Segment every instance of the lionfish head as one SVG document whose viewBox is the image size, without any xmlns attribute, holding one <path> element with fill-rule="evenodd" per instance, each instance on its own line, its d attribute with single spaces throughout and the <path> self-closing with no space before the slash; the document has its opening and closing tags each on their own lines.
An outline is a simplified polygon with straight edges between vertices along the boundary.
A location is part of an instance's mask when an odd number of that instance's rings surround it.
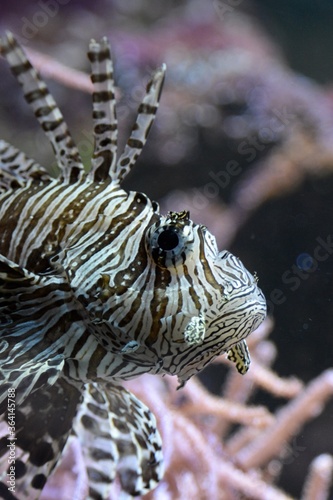
<svg viewBox="0 0 333 500">
<path fill-rule="evenodd" d="M 153 344 L 159 344 L 163 353 L 164 366 L 173 374 L 177 374 L 180 380 L 184 381 L 199 371 L 218 354 L 228 352 L 230 358 L 236 361 L 238 370 L 243 374 L 248 370 L 249 359 L 244 339 L 259 326 L 266 316 L 266 302 L 263 294 L 257 284 L 257 279 L 247 270 L 239 259 L 227 251 L 219 252 L 215 238 L 204 226 L 193 223 L 189 217 L 189 213 L 185 211 L 180 213 L 171 212 L 150 226 L 146 235 L 146 250 L 150 265 L 150 271 L 155 277 L 155 287 L 157 286 L 159 293 L 154 292 L 152 317 L 158 318 L 159 332 L 153 336 Z"/>
<path fill-rule="evenodd" d="M 249 273 L 239 259 L 227 251 L 219 252 L 215 239 L 206 227 L 192 222 L 187 211 L 179 212 L 169 212 L 166 216 L 160 215 L 151 202 L 141 194 L 135 193 L 138 205 L 143 204 L 145 215 L 140 214 L 140 221 L 132 221 L 136 236 L 134 240 L 128 239 L 117 247 L 117 254 L 110 248 L 109 261 L 98 282 L 98 293 L 100 309 L 96 303 L 92 309 L 99 319 L 94 319 L 112 326 L 113 336 L 124 339 L 123 352 L 131 362 L 140 364 L 150 359 L 157 371 L 177 375 L 182 382 L 201 370 L 217 355 L 227 352 L 241 373 L 245 373 L 249 365 L 249 357 L 244 339 L 261 324 L 266 315 L 266 302 L 254 276 Z M 117 264 L 117 272 L 112 271 Z"/>
</svg>

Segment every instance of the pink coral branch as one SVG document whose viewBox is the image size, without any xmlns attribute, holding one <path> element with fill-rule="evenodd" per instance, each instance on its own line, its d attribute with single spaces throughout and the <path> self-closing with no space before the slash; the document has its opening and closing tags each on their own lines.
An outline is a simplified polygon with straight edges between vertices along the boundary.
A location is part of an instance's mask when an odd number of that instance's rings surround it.
<svg viewBox="0 0 333 500">
<path fill-rule="evenodd" d="M 222 489 L 226 483 L 248 498 L 254 498 L 257 500 L 293 500 L 290 496 L 280 490 L 260 479 L 254 472 L 250 474 L 242 471 L 238 469 L 229 462 L 222 461 L 219 465 L 219 478 Z M 234 496 L 235 500 L 238 497 Z"/>
<path fill-rule="evenodd" d="M 328 398 L 333 395 L 333 368 L 326 371 L 309 384 L 299 396 L 279 411 L 276 417 L 276 422 L 261 433 L 259 437 L 241 451 L 236 457 L 237 461 L 243 468 L 248 469 L 261 466 L 266 463 L 270 459 L 280 453 L 283 446 L 299 429 L 306 421 L 317 415 Z"/>
<path fill-rule="evenodd" d="M 68 87 L 74 88 L 91 94 L 93 91 L 93 86 L 89 76 L 83 72 L 69 67 L 59 62 L 51 57 L 29 48 L 26 51 L 31 62 L 45 77 L 50 78 L 63 84 Z"/>
<path fill-rule="evenodd" d="M 260 427 L 264 427 L 272 422 L 272 417 L 266 408 L 257 406 L 246 406 L 212 395 L 200 384 L 198 380 L 190 380 L 186 386 L 184 392 L 186 402 L 181 406 L 182 414 L 190 416 L 200 415 L 202 416 L 209 415 L 225 419 L 230 422 L 246 425 L 254 425 Z M 204 408 L 202 404 L 203 399 L 205 402 Z"/>
<path fill-rule="evenodd" d="M 249 378 L 259 387 L 273 394 L 278 397 L 282 397 L 290 399 L 296 396 L 300 392 L 303 387 L 303 383 L 295 377 L 291 377 L 287 379 L 280 378 L 280 377 L 256 361 L 257 360 L 252 359 L 252 369 L 249 374 Z"/>
<path fill-rule="evenodd" d="M 310 471 L 305 483 L 303 492 L 301 500 L 325 500 L 329 494 L 329 490 L 333 474 L 333 456 L 326 454 L 322 454 L 313 460 L 310 467 Z"/>
</svg>

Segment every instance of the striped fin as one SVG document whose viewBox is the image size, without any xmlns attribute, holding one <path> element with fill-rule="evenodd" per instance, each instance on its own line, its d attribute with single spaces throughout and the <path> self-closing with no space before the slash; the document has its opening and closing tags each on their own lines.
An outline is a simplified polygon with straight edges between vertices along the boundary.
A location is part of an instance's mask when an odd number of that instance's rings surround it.
<svg viewBox="0 0 333 500">
<path fill-rule="evenodd" d="M 110 175 L 110 172 L 115 168 L 117 152 L 117 137 L 118 133 L 115 102 L 115 92 L 113 76 L 113 66 L 110 53 L 110 47 L 107 39 L 105 36 L 99 43 L 92 39 L 89 46 L 88 57 L 91 63 L 92 69 L 91 79 L 94 85 L 93 100 L 93 122 L 95 146 L 92 161 L 92 166 L 89 175 L 96 182 L 107 179 Z"/>
<path fill-rule="evenodd" d="M 0 388 L 0 414 L 6 411 L 7 405 L 7 391 L 11 389 L 15 390 L 16 396 L 16 404 L 21 404 L 34 392 L 38 389 L 47 385 L 52 386 L 58 379 L 64 367 L 64 361 L 63 356 L 59 355 L 53 357 L 49 356 L 39 361 L 31 360 L 23 364 L 18 368 L 13 366 L 11 370 L 9 362 L 5 368 L 1 367 L 0 372 L 1 385 Z M 2 340 L 1 347 L 4 345 Z"/>
<path fill-rule="evenodd" d="M 52 305 L 57 303 L 63 305 L 65 314 L 68 307 L 65 303 L 67 297 L 64 284 L 60 278 L 51 276 L 39 276 L 12 262 L 5 257 L 0 255 L 0 351 L 1 355 L 0 378 L 0 414 L 4 409 L 7 389 L 12 388 L 16 389 L 18 403 L 24 400 L 31 392 L 47 383 L 51 385 L 56 381 L 63 368 L 64 362 L 63 356 L 59 352 L 59 346 L 56 341 L 62 334 L 62 328 L 67 333 L 68 327 L 66 319 L 59 320 L 61 313 L 60 308 L 55 316 L 52 312 Z M 46 334 L 53 326 L 52 338 L 48 338 Z M 41 315 L 37 317 L 35 305 L 38 301 L 40 308 L 37 312 Z"/>
<path fill-rule="evenodd" d="M 38 499 L 42 489 L 51 472 L 59 460 L 72 428 L 72 422 L 81 399 L 82 384 L 70 382 L 61 377 L 53 387 L 45 387 L 41 390 L 33 393 L 22 403 L 15 406 L 15 434 L 16 440 L 11 440 L 8 426 L 9 418 L 7 413 L 2 416 L 7 434 L 0 439 L 0 497 L 11 499 Z M 10 448 L 7 446 L 14 442 L 13 450 L 15 455 L 15 494 L 9 496 L 7 481 L 8 463 Z"/>
<path fill-rule="evenodd" d="M 38 283 L 39 279 L 43 283 L 43 278 L 24 268 L 13 262 L 5 256 L 0 255 L 0 292 L 1 296 L 0 307 L 1 316 L 0 331 L 4 321 L 5 314 L 12 314 L 19 310 L 21 306 L 19 292 L 21 291 L 26 292 Z"/>
<path fill-rule="evenodd" d="M 5 256 L 0 255 L 0 292 L 1 296 L 0 307 L 1 316 L 0 327 L 0 336 L 2 327 L 8 328 L 5 319 L 7 313 L 12 321 L 20 317 L 27 319 L 27 312 L 24 312 L 25 308 L 34 304 L 33 300 L 37 301 L 40 294 L 38 289 L 43 289 L 44 293 L 43 298 L 46 298 L 47 287 L 59 291 L 62 287 L 63 282 L 62 278 L 54 276 L 40 275 L 36 274 L 13 262 Z M 41 305 L 41 300 L 38 304 Z"/>
<path fill-rule="evenodd" d="M 35 115 L 49 139 L 53 147 L 58 165 L 62 172 L 62 177 L 65 182 L 69 183 L 74 182 L 80 179 L 84 172 L 80 156 L 77 148 L 74 143 L 67 126 L 61 113 L 43 80 L 42 81 L 35 69 L 32 67 L 25 54 L 11 33 L 7 32 L 4 38 L 0 40 L 0 52 L 7 60 L 11 68 L 12 72 L 22 86 L 25 98 L 33 110 Z"/>
<path fill-rule="evenodd" d="M 118 161 L 115 169 L 112 169 L 112 178 L 120 182 L 125 178 L 137 160 L 146 141 L 150 130 L 155 118 L 164 81 L 166 68 L 164 63 L 155 73 L 147 85 L 146 90 L 146 94 L 138 109 L 138 116 L 124 150 Z"/>
<path fill-rule="evenodd" d="M 30 159 L 22 152 L 3 140 L 0 140 L 0 194 L 10 189 L 15 189 L 19 187 L 24 187 L 29 180 L 44 181 L 50 180 L 50 177 L 46 170 L 34 160 Z"/>
<path fill-rule="evenodd" d="M 118 476 L 123 491 L 131 495 L 143 494 L 153 488 L 161 478 L 163 470 L 162 463 L 161 440 L 156 428 L 156 422 L 149 409 L 132 394 L 120 386 L 107 384 L 105 389 L 96 384 L 86 384 L 84 398 L 74 422 L 73 428 L 82 444 L 82 451 L 87 470 L 89 483 L 89 498 L 94 499 L 108 498 L 110 487 L 116 476 Z"/>
</svg>

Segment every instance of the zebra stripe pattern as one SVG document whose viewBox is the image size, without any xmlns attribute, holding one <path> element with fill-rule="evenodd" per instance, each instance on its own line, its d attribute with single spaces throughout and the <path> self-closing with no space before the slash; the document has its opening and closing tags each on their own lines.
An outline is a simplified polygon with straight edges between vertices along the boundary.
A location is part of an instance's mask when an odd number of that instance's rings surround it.
<svg viewBox="0 0 333 500">
<path fill-rule="evenodd" d="M 117 475 L 124 491 L 131 495 L 143 494 L 156 486 L 163 473 L 161 443 L 154 417 L 145 406 L 121 386 L 121 381 L 146 373 L 177 375 L 181 386 L 223 351 L 234 361 L 239 372 L 246 373 L 250 362 L 245 339 L 264 319 L 266 312 L 265 300 L 256 280 L 236 257 L 226 251 L 219 252 L 215 239 L 206 228 L 191 221 L 188 211 L 160 214 L 158 205 L 142 193 L 124 191 L 120 185 L 135 163 L 146 141 L 157 110 L 165 73 L 164 65 L 153 74 L 138 110 L 138 115 L 123 153 L 117 154 L 117 126 L 113 70 L 108 40 L 91 41 L 88 56 L 92 66 L 94 149 L 89 172 L 85 173 L 76 147 L 55 101 L 11 34 L 7 33 L 1 40 L 0 47 L 36 116 L 52 145 L 60 171 L 58 179 L 52 179 L 44 168 L 4 141 L 0 141 L 0 377 L 1 381 L 0 410 L 3 420 L 7 418 L 7 391 L 15 389 L 17 406 L 16 428 L 17 468 L 15 498 L 36 498 L 62 455 L 65 445 L 75 436 L 81 441 L 89 482 L 89 499 L 106 499 L 112 482 Z M 7 494 L 8 436 L 0 439 L 0 494 Z"/>
</svg>

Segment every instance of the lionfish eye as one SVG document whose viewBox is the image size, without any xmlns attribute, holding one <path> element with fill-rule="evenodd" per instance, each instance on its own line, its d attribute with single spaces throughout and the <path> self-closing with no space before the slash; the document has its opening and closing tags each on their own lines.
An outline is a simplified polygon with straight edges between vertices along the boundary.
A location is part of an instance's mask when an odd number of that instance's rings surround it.
<svg viewBox="0 0 333 500">
<path fill-rule="evenodd" d="M 161 249 L 166 251 L 169 250 L 173 250 L 178 246 L 179 242 L 180 241 L 177 233 L 174 228 L 171 228 L 171 227 L 164 230 L 160 233 L 158 237 L 157 242 L 160 248 Z"/>
<path fill-rule="evenodd" d="M 161 226 L 159 221 L 151 227 L 148 232 L 147 245 L 148 250 L 156 264 L 161 267 L 168 267 L 185 261 L 193 242 L 193 236 L 190 227 L 187 225 L 165 224 Z"/>
</svg>

